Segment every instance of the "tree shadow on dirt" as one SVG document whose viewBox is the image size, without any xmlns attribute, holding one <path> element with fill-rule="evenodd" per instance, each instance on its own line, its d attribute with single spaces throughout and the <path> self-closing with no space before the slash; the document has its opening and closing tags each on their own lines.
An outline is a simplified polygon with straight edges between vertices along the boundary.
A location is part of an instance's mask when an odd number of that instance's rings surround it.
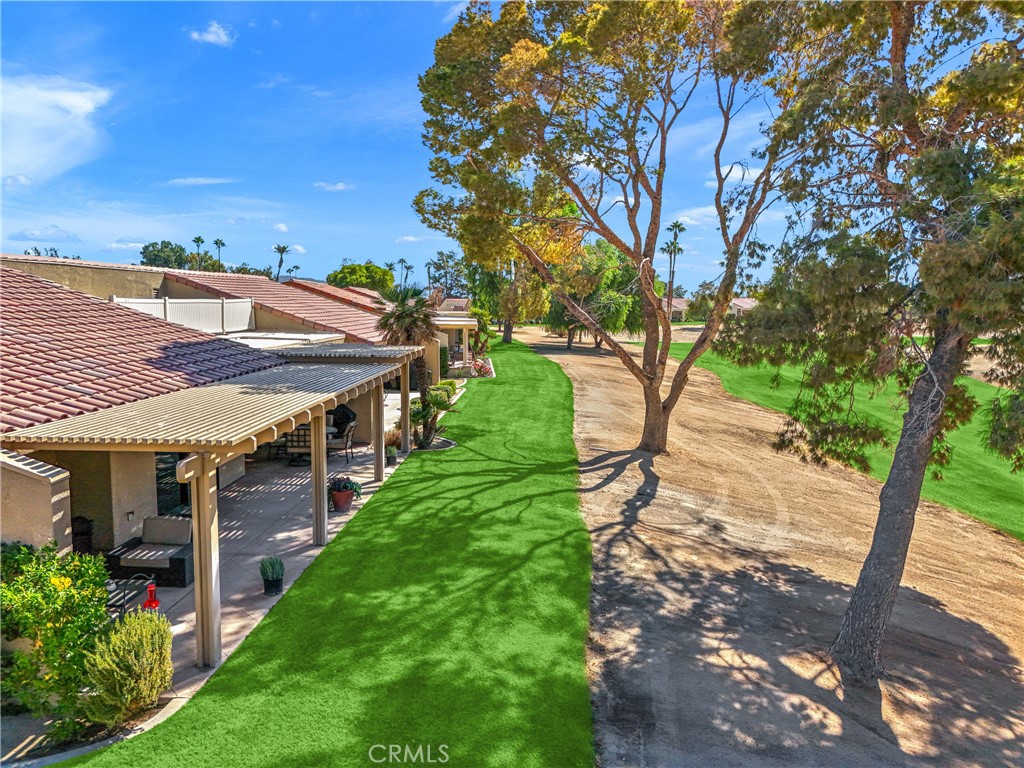
<svg viewBox="0 0 1024 768">
<path fill-rule="evenodd" d="M 592 527 L 593 573 L 590 650 L 598 671 L 593 685 L 596 736 L 602 766 L 635 765 L 1021 765 L 1024 730 L 1024 690 L 1021 686 L 1020 663 L 1000 639 L 978 624 L 948 613 L 940 601 L 907 586 L 901 589 L 886 644 L 886 676 L 872 687 L 846 685 L 826 654 L 849 598 L 850 588 L 799 564 L 771 560 L 762 553 L 731 545 L 719 526 L 680 509 L 678 526 L 666 525 L 663 502 L 653 524 L 643 516 L 657 497 L 660 481 L 649 453 L 607 452 L 581 464 L 581 491 L 602 490 L 636 466 L 641 482 L 632 473 L 623 481 L 636 492 L 623 502 L 616 518 Z"/>
</svg>

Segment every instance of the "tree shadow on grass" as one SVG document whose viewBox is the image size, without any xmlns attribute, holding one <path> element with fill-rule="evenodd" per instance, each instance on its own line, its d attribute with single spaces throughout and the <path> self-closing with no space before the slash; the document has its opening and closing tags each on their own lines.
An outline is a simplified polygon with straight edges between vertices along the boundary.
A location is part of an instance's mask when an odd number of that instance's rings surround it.
<svg viewBox="0 0 1024 768">
<path fill-rule="evenodd" d="M 660 504 L 658 525 L 644 519 L 661 483 L 649 454 L 627 451 L 602 454 L 581 464 L 582 491 L 602 490 L 617 480 L 637 485 L 614 519 L 599 522 L 592 530 L 594 575 L 591 602 L 591 648 L 600 665 L 592 696 L 599 755 L 603 766 L 634 765 L 1019 765 L 1023 757 L 1024 700 L 1019 661 L 999 638 L 978 624 L 948 613 L 940 600 L 903 586 L 886 642 L 887 673 L 879 686 L 846 685 L 825 654 L 849 599 L 849 587 L 801 565 L 773 560 L 757 552 L 732 545 L 711 523 L 680 509 L 678 527 L 664 526 L 665 506 Z M 635 464 L 641 476 L 622 477 Z"/>
</svg>

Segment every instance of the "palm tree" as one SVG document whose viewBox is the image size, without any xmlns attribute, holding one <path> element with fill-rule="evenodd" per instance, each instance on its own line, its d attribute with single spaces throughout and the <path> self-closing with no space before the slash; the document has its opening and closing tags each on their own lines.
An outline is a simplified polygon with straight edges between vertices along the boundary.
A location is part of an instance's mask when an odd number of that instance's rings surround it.
<svg viewBox="0 0 1024 768">
<path fill-rule="evenodd" d="M 221 254 L 221 249 L 226 246 L 225 242 L 222 239 L 218 238 L 213 241 L 214 246 L 217 250 L 217 258 L 220 262 Z"/>
<path fill-rule="evenodd" d="M 290 252 L 290 246 L 278 244 L 273 247 L 279 256 L 279 263 L 274 281 L 279 281 L 281 270 L 283 266 L 285 255 Z"/>
<path fill-rule="evenodd" d="M 196 246 L 196 250 L 197 256 L 200 252 L 201 247 L 205 241 L 201 236 L 196 236 L 192 241 Z"/>
<path fill-rule="evenodd" d="M 434 322 L 434 313 L 429 305 L 423 288 L 415 285 L 401 286 L 396 285 L 379 291 L 381 297 L 378 302 L 384 310 L 378 321 L 378 328 L 382 331 L 385 344 L 401 345 L 424 346 L 433 341 L 439 330 Z M 430 384 L 425 356 L 421 356 L 414 361 L 420 395 L 423 402 L 427 402 Z"/>
<path fill-rule="evenodd" d="M 399 258 L 397 264 L 403 268 L 403 272 L 401 278 L 401 283 L 404 288 L 406 282 L 410 269 L 408 262 L 403 258 Z"/>
</svg>

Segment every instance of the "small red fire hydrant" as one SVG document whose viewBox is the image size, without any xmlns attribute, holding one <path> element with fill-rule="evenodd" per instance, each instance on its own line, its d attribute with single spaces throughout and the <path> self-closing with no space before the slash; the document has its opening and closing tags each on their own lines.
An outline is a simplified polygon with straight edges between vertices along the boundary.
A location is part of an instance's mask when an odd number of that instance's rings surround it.
<svg viewBox="0 0 1024 768">
<path fill-rule="evenodd" d="M 143 610 L 150 610 L 154 611 L 158 610 L 160 603 L 156 596 L 156 587 L 155 583 L 150 583 L 147 585 L 148 597 L 141 606 Z"/>
</svg>

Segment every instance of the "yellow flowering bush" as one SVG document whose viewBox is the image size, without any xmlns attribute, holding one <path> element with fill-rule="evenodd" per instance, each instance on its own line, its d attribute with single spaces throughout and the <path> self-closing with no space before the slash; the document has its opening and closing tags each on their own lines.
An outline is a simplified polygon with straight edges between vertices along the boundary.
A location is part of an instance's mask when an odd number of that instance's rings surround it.
<svg viewBox="0 0 1024 768">
<path fill-rule="evenodd" d="M 107 573 L 102 557 L 77 554 L 58 555 L 55 543 L 36 551 L 24 547 L 10 555 L 17 561 L 17 568 L 5 568 L 0 583 L 0 609 L 3 613 L 4 635 L 9 639 L 22 637 L 32 641 L 28 650 L 14 650 L 5 664 L 2 684 L 4 698 L 17 700 L 36 716 L 53 718 L 50 736 L 58 741 L 74 737 L 84 726 L 83 691 L 87 685 L 86 658 L 108 629 L 106 578 Z"/>
</svg>

